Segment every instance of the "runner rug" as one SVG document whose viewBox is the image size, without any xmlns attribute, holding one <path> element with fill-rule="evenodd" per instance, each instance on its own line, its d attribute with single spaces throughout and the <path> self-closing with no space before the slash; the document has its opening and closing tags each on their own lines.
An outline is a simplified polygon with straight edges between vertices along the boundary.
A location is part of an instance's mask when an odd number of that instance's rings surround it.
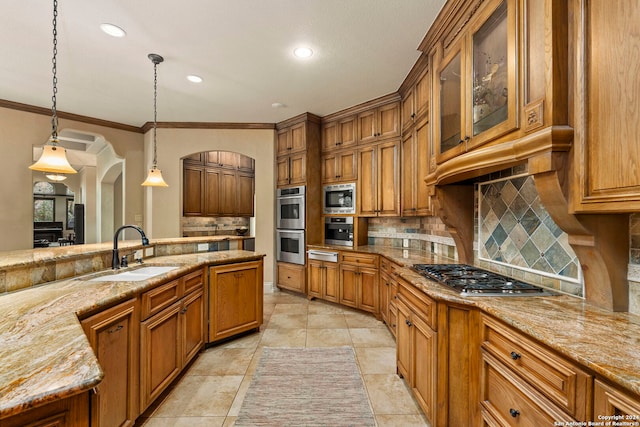
<svg viewBox="0 0 640 427">
<path fill-rule="evenodd" d="M 263 349 L 262 355 L 243 402 L 235 426 L 241 427 L 256 426 L 375 426 L 375 421 L 356 361 L 352 347 L 322 348 L 268 348 Z"/>
</svg>

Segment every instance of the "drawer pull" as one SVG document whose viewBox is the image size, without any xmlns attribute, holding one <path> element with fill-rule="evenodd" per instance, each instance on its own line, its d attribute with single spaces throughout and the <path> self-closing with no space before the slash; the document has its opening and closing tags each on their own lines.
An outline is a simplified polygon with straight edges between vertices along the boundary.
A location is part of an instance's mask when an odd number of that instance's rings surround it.
<svg viewBox="0 0 640 427">
<path fill-rule="evenodd" d="M 118 325 L 118 326 L 107 331 L 109 333 L 114 333 L 119 331 L 123 329 L 125 327 L 122 325 Z"/>
<path fill-rule="evenodd" d="M 521 412 L 515 409 L 511 408 L 509 411 L 510 415 L 515 418 L 519 416 Z"/>
<path fill-rule="evenodd" d="M 407 319 L 408 320 L 405 320 L 406 325 L 410 327 L 411 325 L 412 327 L 412 323 Z"/>
<path fill-rule="evenodd" d="M 513 360 L 517 360 L 522 357 L 521 356 L 521 355 L 515 352 L 511 352 L 510 355 Z"/>
</svg>

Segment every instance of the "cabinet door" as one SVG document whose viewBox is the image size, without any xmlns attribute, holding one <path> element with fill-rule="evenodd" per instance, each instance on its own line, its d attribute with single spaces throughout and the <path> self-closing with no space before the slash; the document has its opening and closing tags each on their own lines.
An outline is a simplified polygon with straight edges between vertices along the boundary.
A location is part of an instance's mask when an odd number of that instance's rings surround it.
<svg viewBox="0 0 640 427">
<path fill-rule="evenodd" d="M 290 130 L 291 135 L 290 142 L 291 146 L 290 153 L 300 152 L 306 150 L 306 123 L 305 122 L 292 126 Z"/>
<path fill-rule="evenodd" d="M 202 289 L 185 297 L 182 302 L 183 306 L 180 312 L 182 316 L 182 335 L 183 339 L 182 346 L 182 355 L 183 365 L 185 365 L 195 357 L 204 345 L 205 329 L 204 298 L 204 291 Z"/>
<path fill-rule="evenodd" d="M 308 294 L 311 297 L 322 298 L 322 288 L 324 272 L 324 268 L 323 263 L 319 261 L 310 260 L 308 261 L 307 270 Z"/>
<path fill-rule="evenodd" d="M 377 179 L 376 156 L 376 151 L 375 147 L 362 148 L 358 152 L 358 171 L 357 206 L 359 215 L 364 216 L 376 216 L 377 212 Z"/>
<path fill-rule="evenodd" d="M 425 118 L 416 124 L 414 143 L 415 149 L 414 154 L 415 168 L 414 189 L 415 215 L 426 216 L 432 214 L 431 204 L 431 200 L 428 194 L 427 187 L 424 180 L 429 173 L 429 168 L 431 156 L 429 136 L 430 132 L 429 120 Z"/>
<path fill-rule="evenodd" d="M 219 162 L 221 167 L 236 169 L 238 168 L 240 159 L 240 154 L 234 152 L 224 151 L 219 151 Z"/>
<path fill-rule="evenodd" d="M 429 99 L 431 92 L 431 73 L 427 70 L 419 79 L 416 83 L 415 88 L 415 106 L 416 122 L 421 118 L 426 116 L 429 109 Z"/>
<path fill-rule="evenodd" d="M 463 65 L 462 41 L 443 59 L 438 75 L 439 93 L 437 111 L 439 116 L 438 139 L 438 148 L 435 159 L 440 163 L 453 157 L 465 150 L 465 142 L 463 134 L 465 130 L 464 124 L 463 95 L 465 90 L 463 77 L 465 69 Z"/>
<path fill-rule="evenodd" d="M 277 163 L 276 167 L 277 171 L 277 186 L 282 186 L 290 184 L 290 159 L 287 155 L 286 157 L 277 157 Z"/>
<path fill-rule="evenodd" d="M 183 159 L 185 163 L 201 164 L 203 163 L 203 155 L 206 153 L 196 153 L 183 157 Z"/>
<path fill-rule="evenodd" d="M 148 407 L 180 373 L 182 366 L 182 350 L 179 345 L 179 339 L 181 332 L 180 312 L 182 308 L 182 304 L 178 302 L 141 323 L 141 354 L 140 358 L 141 394 L 140 411 L 144 412 Z"/>
<path fill-rule="evenodd" d="M 337 142 L 337 121 L 334 121 L 323 124 L 322 131 L 322 151 L 329 151 L 338 147 Z"/>
<path fill-rule="evenodd" d="M 435 420 L 436 401 L 437 349 L 437 334 L 424 322 L 416 316 L 411 316 L 411 364 L 410 385 L 415 397 L 429 420 Z"/>
<path fill-rule="evenodd" d="M 338 175 L 338 181 L 353 181 L 357 179 L 357 157 L 355 151 L 347 151 L 338 153 L 336 158 Z"/>
<path fill-rule="evenodd" d="M 299 154 L 289 156 L 290 162 L 290 169 L 289 184 L 306 184 L 306 153 L 301 153 Z"/>
<path fill-rule="evenodd" d="M 254 173 L 255 171 L 255 160 L 251 157 L 243 155 L 239 155 L 238 162 L 238 169 L 241 171 L 245 172 Z"/>
<path fill-rule="evenodd" d="M 407 306 L 399 300 L 396 300 L 397 318 L 396 334 L 397 356 L 397 373 L 408 381 L 410 381 L 411 351 L 411 329 L 410 312 Z"/>
<path fill-rule="evenodd" d="M 387 273 L 380 273 L 379 294 L 379 311 L 381 315 L 382 321 L 389 325 L 389 296 L 390 294 L 391 280 Z"/>
<path fill-rule="evenodd" d="M 278 131 L 277 138 L 276 156 L 288 155 L 290 151 L 291 143 L 291 133 L 289 129 L 283 129 Z"/>
<path fill-rule="evenodd" d="M 411 88 L 403 97 L 401 102 L 402 120 L 402 125 L 403 133 L 414 123 L 415 115 L 415 88 Z"/>
<path fill-rule="evenodd" d="M 400 188 L 399 165 L 399 140 L 384 143 L 379 145 L 378 150 L 377 163 L 378 171 L 377 194 L 377 211 L 378 215 L 391 216 L 400 216 Z"/>
<path fill-rule="evenodd" d="M 204 199 L 205 211 L 205 215 L 210 216 L 216 216 L 221 214 L 221 205 L 220 201 L 221 193 L 220 195 L 222 169 L 207 169 L 205 172 L 205 188 L 206 190 Z"/>
<path fill-rule="evenodd" d="M 202 194 L 204 186 L 204 169 L 199 166 L 195 166 L 184 164 L 183 167 L 183 216 L 199 216 L 203 214 L 204 208 L 202 205 Z"/>
<path fill-rule="evenodd" d="M 637 396 L 635 398 L 632 394 L 610 386 L 600 380 L 596 379 L 594 383 L 594 414 L 613 414 L 623 416 L 622 421 L 636 422 L 640 420 L 636 417 L 640 416 L 640 401 Z M 631 418 L 623 418 L 628 415 Z"/>
<path fill-rule="evenodd" d="M 104 373 L 104 379 L 96 388 L 97 393 L 92 393 L 91 398 L 92 402 L 91 425 L 104 427 L 113 426 L 133 426 L 138 415 L 138 363 L 139 345 L 138 330 L 139 314 L 136 308 L 136 300 L 132 299 L 81 321 L 81 323 L 101 367 Z"/>
<path fill-rule="evenodd" d="M 375 141 L 377 137 L 376 122 L 376 108 L 368 111 L 358 114 L 358 142 L 362 144 L 370 142 Z"/>
<path fill-rule="evenodd" d="M 259 327 L 262 322 L 262 262 L 248 262 L 214 267 L 210 268 L 209 317 L 210 317 L 209 342 L 211 342 Z"/>
<path fill-rule="evenodd" d="M 221 181 L 219 189 L 220 199 L 220 215 L 225 216 L 233 216 L 237 213 L 236 201 L 238 197 L 237 189 L 236 174 L 235 170 L 228 170 L 222 169 L 220 176 Z"/>
<path fill-rule="evenodd" d="M 402 216 L 410 216 L 415 215 L 415 210 L 416 210 L 414 197 L 416 176 L 415 171 L 414 150 L 415 132 L 410 132 L 403 138 L 401 150 L 402 154 L 402 201 Z"/>
<path fill-rule="evenodd" d="M 377 313 L 379 309 L 378 271 L 375 269 L 364 268 L 360 268 L 357 275 L 359 284 L 358 289 L 358 308 L 368 312 Z"/>
<path fill-rule="evenodd" d="M 89 406 L 89 392 L 77 394 L 77 395 L 59 400 L 29 409 L 17 415 L 2 418 L 1 423 L 2 427 L 90 427 Z"/>
<path fill-rule="evenodd" d="M 338 169 L 339 165 L 338 160 L 338 153 L 332 153 L 323 155 L 322 160 L 322 183 L 330 183 L 339 181 L 339 174 Z"/>
<path fill-rule="evenodd" d="M 337 133 L 337 145 L 341 148 L 345 148 L 355 146 L 357 142 L 357 116 L 350 116 L 350 117 L 339 120 L 337 124 L 336 135 Z"/>
<path fill-rule="evenodd" d="M 347 265 L 340 265 L 340 291 L 339 300 L 340 304 L 346 305 L 352 307 L 357 308 L 358 269 L 358 267 Z"/>
<path fill-rule="evenodd" d="M 253 174 L 249 174 L 242 172 L 238 172 L 236 177 L 237 181 L 237 216 L 246 216 L 250 217 L 254 216 L 254 194 L 255 178 Z"/>
<path fill-rule="evenodd" d="M 388 105 L 382 106 L 377 109 L 377 137 L 380 139 L 400 136 L 400 105 L 397 101 Z"/>
<path fill-rule="evenodd" d="M 323 298 L 328 301 L 337 302 L 339 301 L 339 272 L 338 268 L 337 263 L 324 263 L 324 281 Z"/>
</svg>

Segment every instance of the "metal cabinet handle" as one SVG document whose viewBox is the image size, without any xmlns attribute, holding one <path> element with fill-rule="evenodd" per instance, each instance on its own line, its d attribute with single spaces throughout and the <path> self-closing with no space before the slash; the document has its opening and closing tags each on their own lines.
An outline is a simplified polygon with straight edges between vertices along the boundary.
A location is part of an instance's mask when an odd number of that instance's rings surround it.
<svg viewBox="0 0 640 427">
<path fill-rule="evenodd" d="M 515 409 L 511 408 L 509 410 L 510 415 L 515 418 L 519 416 L 521 412 Z"/>
<path fill-rule="evenodd" d="M 406 325 L 410 327 L 411 325 L 412 327 L 412 323 L 407 319 L 408 320 L 405 320 Z"/>
<path fill-rule="evenodd" d="M 514 360 L 519 360 L 517 359 L 521 358 L 521 355 L 520 354 L 513 351 L 510 354 L 511 358 Z"/>
<path fill-rule="evenodd" d="M 124 327 L 124 326 L 120 324 L 120 325 L 107 331 L 109 333 L 114 333 L 119 331 L 123 329 Z"/>
</svg>

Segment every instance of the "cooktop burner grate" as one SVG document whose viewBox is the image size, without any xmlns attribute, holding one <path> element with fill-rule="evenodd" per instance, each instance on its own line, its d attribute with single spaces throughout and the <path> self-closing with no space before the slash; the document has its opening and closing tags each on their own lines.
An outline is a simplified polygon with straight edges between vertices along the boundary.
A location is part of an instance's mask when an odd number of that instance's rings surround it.
<svg viewBox="0 0 640 427">
<path fill-rule="evenodd" d="M 468 296 L 523 296 L 527 295 L 531 296 L 554 295 L 551 292 L 537 286 L 472 266 L 461 264 L 414 264 L 413 269 L 425 277 L 435 280 L 458 291 L 463 295 Z"/>
</svg>

